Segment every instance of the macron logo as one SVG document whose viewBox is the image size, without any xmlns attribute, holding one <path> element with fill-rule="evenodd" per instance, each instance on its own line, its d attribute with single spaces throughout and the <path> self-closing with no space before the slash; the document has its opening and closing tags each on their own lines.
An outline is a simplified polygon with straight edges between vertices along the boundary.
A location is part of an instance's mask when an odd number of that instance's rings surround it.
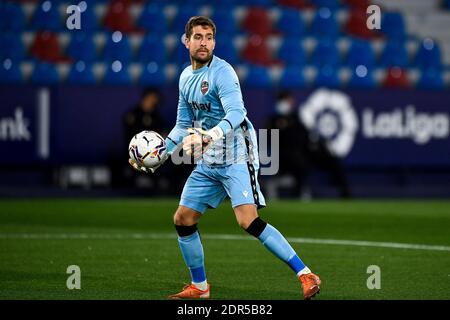
<svg viewBox="0 0 450 320">
<path fill-rule="evenodd" d="M 244 197 L 246 197 L 247 199 L 248 193 L 247 191 L 243 191 L 242 194 L 243 192 Z"/>
</svg>

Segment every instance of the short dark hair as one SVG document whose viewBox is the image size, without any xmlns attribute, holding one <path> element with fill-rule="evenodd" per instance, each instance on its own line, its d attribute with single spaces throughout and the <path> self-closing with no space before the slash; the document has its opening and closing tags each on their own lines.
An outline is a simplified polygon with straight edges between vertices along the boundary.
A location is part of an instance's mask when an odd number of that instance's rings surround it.
<svg viewBox="0 0 450 320">
<path fill-rule="evenodd" d="M 190 38 L 192 34 L 192 31 L 195 26 L 210 26 L 213 32 L 213 36 L 215 39 L 216 31 L 216 27 L 214 23 L 210 18 L 203 16 L 194 16 L 190 18 L 186 24 L 185 29 L 185 34 L 186 38 Z"/>
</svg>

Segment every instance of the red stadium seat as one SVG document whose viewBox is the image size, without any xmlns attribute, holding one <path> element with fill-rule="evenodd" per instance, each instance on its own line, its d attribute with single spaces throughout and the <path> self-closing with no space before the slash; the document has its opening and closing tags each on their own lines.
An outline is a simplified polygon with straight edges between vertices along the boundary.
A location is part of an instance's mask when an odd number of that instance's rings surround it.
<svg viewBox="0 0 450 320">
<path fill-rule="evenodd" d="M 289 8 L 303 9 L 312 7 L 312 5 L 306 0 L 277 0 L 277 3 L 282 6 L 291 7 Z"/>
<path fill-rule="evenodd" d="M 249 38 L 247 43 L 242 53 L 242 57 L 248 62 L 254 64 L 267 66 L 273 64 L 274 60 L 270 51 L 264 38 L 258 35 L 254 35 Z"/>
<path fill-rule="evenodd" d="M 251 33 L 257 34 L 264 37 L 270 35 L 274 31 L 272 26 L 272 22 L 269 15 L 268 11 L 264 8 L 256 7 L 250 7 L 242 23 L 242 27 L 247 31 Z"/>
<path fill-rule="evenodd" d="M 393 67 L 388 69 L 388 72 L 386 77 L 384 81 L 383 82 L 383 87 L 388 88 L 407 88 L 411 85 L 407 75 L 406 71 L 398 67 Z"/>
<path fill-rule="evenodd" d="M 376 32 L 367 28 L 367 14 L 365 8 L 357 9 L 352 10 L 344 28 L 345 32 L 351 35 L 366 39 L 370 39 L 374 38 L 378 36 Z"/>
<path fill-rule="evenodd" d="M 44 61 L 55 62 L 62 62 L 70 60 L 62 54 L 57 35 L 48 31 L 44 31 L 36 34 L 36 36 L 30 50 L 31 55 L 39 59 Z"/>
<path fill-rule="evenodd" d="M 129 7 L 132 1 L 122 0 L 114 0 L 109 6 L 103 22 L 104 26 L 112 31 L 119 31 L 127 33 L 128 32 L 136 31 L 136 28 L 134 27 L 134 23 L 129 12 Z"/>
<path fill-rule="evenodd" d="M 344 0 L 344 3 L 351 7 L 356 8 L 358 8 L 366 10 L 367 7 L 371 5 L 371 0 Z"/>
</svg>

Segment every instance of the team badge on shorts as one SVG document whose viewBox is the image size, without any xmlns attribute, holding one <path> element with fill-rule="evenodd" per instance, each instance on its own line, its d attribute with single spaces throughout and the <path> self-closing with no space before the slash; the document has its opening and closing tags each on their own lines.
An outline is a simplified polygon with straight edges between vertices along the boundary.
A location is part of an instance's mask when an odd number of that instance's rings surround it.
<svg viewBox="0 0 450 320">
<path fill-rule="evenodd" d="M 208 91 L 209 87 L 209 85 L 207 81 L 203 81 L 201 84 L 201 91 L 204 96 Z"/>
</svg>

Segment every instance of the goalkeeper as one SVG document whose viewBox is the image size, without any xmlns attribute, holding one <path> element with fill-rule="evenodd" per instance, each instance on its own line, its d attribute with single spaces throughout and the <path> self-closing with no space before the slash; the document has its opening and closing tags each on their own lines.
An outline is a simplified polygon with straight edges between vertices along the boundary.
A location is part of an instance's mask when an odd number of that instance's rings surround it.
<svg viewBox="0 0 450 320">
<path fill-rule="evenodd" d="M 257 177 L 259 166 L 256 133 L 246 114 L 238 78 L 232 67 L 225 61 L 213 55 L 216 30 L 214 23 L 208 18 L 199 16 L 190 18 L 185 27 L 185 46 L 189 51 L 191 63 L 180 75 L 179 86 L 179 97 L 176 124 L 166 139 L 169 156 L 181 143 L 185 152 L 199 161 L 187 180 L 182 193 L 179 206 L 174 215 L 174 222 L 182 255 L 191 275 L 191 284 L 184 287 L 182 291 L 171 296 L 176 299 L 210 298 L 210 285 L 207 281 L 204 263 L 204 253 L 197 225 L 207 208 L 216 208 L 225 198 L 229 196 L 238 224 L 247 232 L 258 239 L 272 253 L 287 264 L 292 269 L 302 285 L 304 298 L 309 299 L 319 292 L 320 279 L 302 261 L 281 233 L 274 227 L 260 218 L 256 210 L 265 207 L 265 200 L 258 183 Z M 148 171 L 130 160 L 132 165 L 138 170 Z M 156 167 L 148 170 L 154 173 Z"/>
</svg>

